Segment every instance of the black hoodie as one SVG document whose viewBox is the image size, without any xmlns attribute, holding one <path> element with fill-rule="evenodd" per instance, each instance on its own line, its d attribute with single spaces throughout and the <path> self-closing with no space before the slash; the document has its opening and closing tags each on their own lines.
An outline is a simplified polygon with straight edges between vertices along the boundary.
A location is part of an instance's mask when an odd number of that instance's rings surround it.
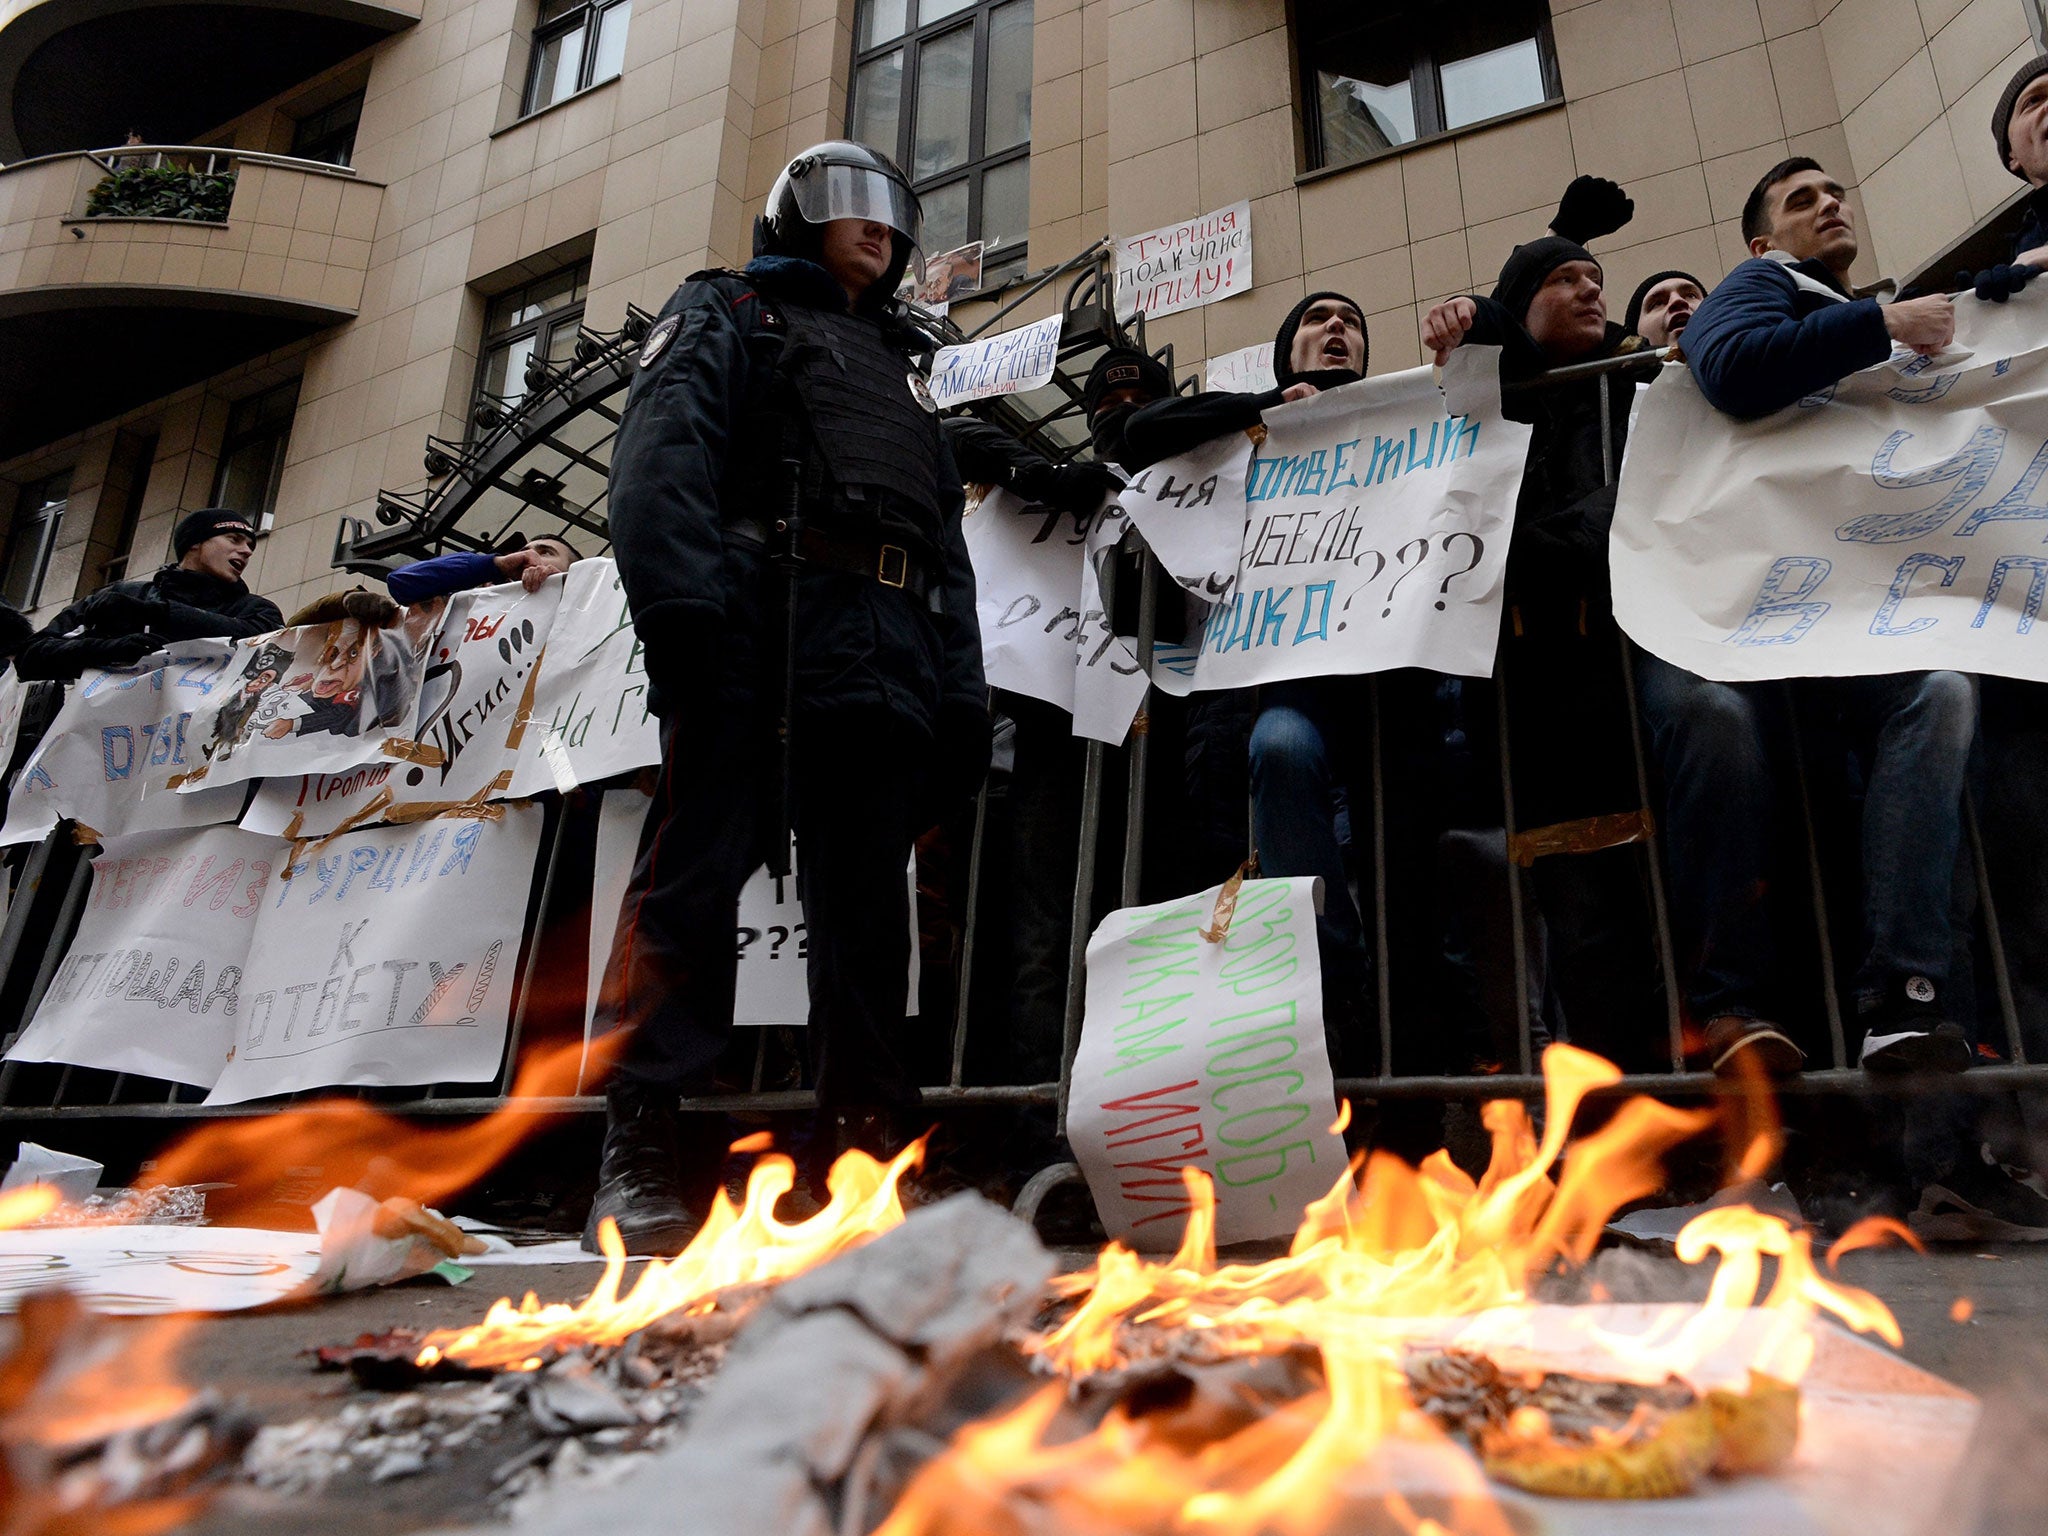
<svg viewBox="0 0 2048 1536">
<path fill-rule="evenodd" d="M 74 679 L 90 667 L 125 664 L 136 659 L 133 641 L 142 636 L 163 643 L 204 638 L 240 639 L 282 628 L 282 614 L 272 602 L 254 594 L 239 580 L 230 582 L 176 565 L 165 565 L 151 577 L 115 583 L 65 608 L 24 646 L 14 661 L 22 679 Z"/>
</svg>

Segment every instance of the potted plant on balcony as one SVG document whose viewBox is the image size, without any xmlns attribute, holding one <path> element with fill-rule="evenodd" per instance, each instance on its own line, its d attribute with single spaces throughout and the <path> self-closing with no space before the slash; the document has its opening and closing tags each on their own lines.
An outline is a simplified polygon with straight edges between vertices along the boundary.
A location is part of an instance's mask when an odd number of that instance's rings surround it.
<svg viewBox="0 0 2048 1536">
<path fill-rule="evenodd" d="M 209 173 L 171 165 L 123 166 L 103 178 L 87 196 L 86 217 L 153 218 L 206 222 L 226 221 L 236 179 L 234 172 Z"/>
</svg>

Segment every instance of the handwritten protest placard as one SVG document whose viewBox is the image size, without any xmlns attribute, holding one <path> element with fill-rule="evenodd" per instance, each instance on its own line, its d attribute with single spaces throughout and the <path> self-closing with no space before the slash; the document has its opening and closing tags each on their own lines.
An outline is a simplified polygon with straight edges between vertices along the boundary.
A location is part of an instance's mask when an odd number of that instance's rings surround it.
<svg viewBox="0 0 2048 1536">
<path fill-rule="evenodd" d="M 326 1085 L 382 1085 L 488 1080 L 502 1056 L 543 816 L 538 804 L 509 804 L 493 819 L 446 819 L 355 832 L 302 854 L 288 879 L 274 877 L 258 921 L 241 987 L 234 1052 L 206 1102 L 221 1105 Z"/>
<path fill-rule="evenodd" d="M 1114 617 L 1103 597 L 1103 577 L 1130 527 L 1129 520 L 1121 504 L 1112 498 L 1095 515 L 1087 528 L 1078 624 L 1075 634 L 1073 702 L 1074 734 L 1116 746 L 1124 741 L 1150 687 L 1132 642 L 1115 632 Z"/>
<path fill-rule="evenodd" d="M 61 817 L 72 817 L 103 836 L 231 821 L 240 811 L 247 789 L 234 786 L 195 795 L 174 794 L 173 782 L 201 759 L 195 721 L 206 719 L 229 689 L 235 648 L 227 641 L 201 640 L 178 644 L 129 668 L 89 670 L 67 687 L 63 706 L 12 788 L 3 843 L 39 837 Z"/>
<path fill-rule="evenodd" d="M 1233 431 L 1213 439 L 1176 458 L 1163 461 L 1139 473 L 1117 498 L 1164 569 L 1180 586 L 1207 603 L 1221 602 L 1235 589 L 1246 526 L 1246 477 L 1253 450 L 1250 435 Z"/>
<path fill-rule="evenodd" d="M 1138 235 L 1120 238 L 1116 242 L 1116 312 L 1120 318 L 1142 313 L 1156 318 L 1246 292 L 1253 286 L 1250 200 L 1241 200 L 1222 209 Z"/>
<path fill-rule="evenodd" d="M 1262 394 L 1277 387 L 1274 365 L 1274 344 L 1269 341 L 1209 359 L 1205 368 L 1205 390 Z"/>
<path fill-rule="evenodd" d="M 24 1296 L 61 1287 L 94 1312 L 109 1315 L 148 1315 L 181 1312 L 229 1312 L 273 1303 L 301 1290 L 319 1268 L 321 1243 L 317 1234 L 248 1228 L 124 1225 L 95 1227 L 73 1226 L 0 1232 L 0 1314 L 13 1314 Z"/>
<path fill-rule="evenodd" d="M 930 382 L 931 396 L 941 409 L 973 400 L 1032 390 L 1049 383 L 1056 367 L 1061 334 L 1061 317 L 1056 314 L 1038 322 L 959 345 L 940 348 L 934 358 Z"/>
<path fill-rule="evenodd" d="M 1079 518 L 1055 508 L 1031 507 L 1011 492 L 995 490 L 967 510 L 962 529 L 974 573 L 984 668 L 989 684 L 1072 711 L 1086 535 L 1094 517 Z"/>
<path fill-rule="evenodd" d="M 110 840 L 92 865 L 91 887 L 80 925 L 29 1026 L 7 1054 L 10 1060 L 68 1063 L 210 1087 L 218 1078 L 234 1042 L 251 940 L 271 877 L 287 845 L 231 827 L 148 832 Z"/>
<path fill-rule="evenodd" d="M 461 592 L 449 597 L 426 644 L 390 645 L 391 631 L 384 638 L 387 649 L 421 657 L 410 721 L 391 743 L 401 757 L 354 764 L 337 772 L 267 778 L 242 821 L 246 828 L 294 837 L 323 836 L 346 824 L 379 819 L 397 807 L 443 806 L 507 796 L 540 663 L 563 592 L 564 578 L 556 576 L 531 593 L 515 582 Z"/>
<path fill-rule="evenodd" d="M 1335 1117 L 1334 1088 L 1324 1036 L 1316 932 L 1317 880 L 1299 878 L 1245 881 L 1222 943 L 1207 941 L 1221 887 L 1156 906 L 1113 911 L 1088 942 L 1085 1013 L 1070 1092 L 1068 1135 L 1109 1235 L 1141 1249 L 1175 1246 L 1189 1208 L 1181 1172 L 1192 1167 L 1213 1178 L 1219 1243 L 1286 1236 L 1296 1230 L 1308 1202 L 1327 1193 L 1347 1164 L 1343 1140 L 1330 1129 Z"/>
<path fill-rule="evenodd" d="M 1451 355 L 1440 391 L 1427 367 L 1350 384 L 1264 413 L 1268 436 L 1246 469 L 1246 521 L 1235 589 L 1212 610 L 1196 646 L 1162 648 L 1154 679 L 1171 691 L 1234 687 L 1287 678 L 1366 673 L 1411 666 L 1464 675 L 1490 676 L 1499 627 L 1507 546 L 1530 430 L 1501 416 L 1496 348 L 1462 347 Z"/>
<path fill-rule="evenodd" d="M 1740 422 L 1711 408 L 1684 367 L 1667 366 L 1641 399 L 1624 466 L 1610 546 L 1617 620 L 1633 639 L 1665 660 L 1707 678 L 1730 681 L 1947 669 L 2048 681 L 2048 652 L 2038 620 L 2048 591 L 2048 491 L 2048 293 L 2030 289 L 2005 305 L 1959 299 L 1955 343 L 1935 360 L 1900 355 L 1761 420 Z"/>
<path fill-rule="evenodd" d="M 644 660 L 614 561 L 587 557 L 573 565 L 562 579 L 563 589 L 531 707 L 532 721 L 513 772 L 512 795 L 523 797 L 552 789 L 563 791 L 660 761 L 659 723 L 649 711 Z"/>
</svg>

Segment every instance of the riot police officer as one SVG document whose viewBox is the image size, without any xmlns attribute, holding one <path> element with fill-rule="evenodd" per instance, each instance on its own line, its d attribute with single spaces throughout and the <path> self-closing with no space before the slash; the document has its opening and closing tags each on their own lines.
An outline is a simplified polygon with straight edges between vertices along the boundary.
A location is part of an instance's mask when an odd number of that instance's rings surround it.
<svg viewBox="0 0 2048 1536">
<path fill-rule="evenodd" d="M 838 140 L 797 155 L 774 184 L 746 270 L 698 272 L 677 291 L 644 337 L 615 448 L 608 500 L 614 552 L 644 654 L 665 755 L 601 990 L 598 1027 L 631 1030 L 607 1085 L 608 1129 L 586 1246 L 603 1216 L 615 1217 L 630 1251 L 673 1251 L 691 1234 L 715 1189 L 722 1147 L 683 1144 L 676 1107 L 680 1094 L 704 1088 L 733 1024 L 738 894 L 751 872 L 786 849 L 792 823 L 808 937 L 809 1045 L 820 1109 L 814 1169 L 850 1143 L 880 1152 L 918 1095 L 899 1055 L 910 938 L 906 874 L 913 838 L 986 773 L 990 732 L 970 570 L 961 533 L 962 488 L 893 293 L 920 244 L 920 208 L 905 176 L 884 154 Z"/>
</svg>

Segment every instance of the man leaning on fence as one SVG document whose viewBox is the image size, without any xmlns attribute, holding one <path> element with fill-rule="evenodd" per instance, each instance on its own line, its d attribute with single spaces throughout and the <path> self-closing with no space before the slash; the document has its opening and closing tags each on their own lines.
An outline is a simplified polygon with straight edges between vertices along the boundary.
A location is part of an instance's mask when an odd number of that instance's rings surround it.
<svg viewBox="0 0 2048 1536">
<path fill-rule="evenodd" d="M 1839 726 L 1862 760 L 1865 796 L 1861 825 L 1863 952 L 1856 974 L 1856 1008 L 1863 1034 L 1860 1060 L 1871 1071 L 1962 1070 L 1972 1058 L 1966 1033 L 1945 1006 L 1952 968 L 1951 892 L 1957 864 L 1964 779 L 1976 717 L 1975 680 L 1959 672 L 1804 679 L 1794 693 L 1811 720 Z M 1645 654 L 1640 661 L 1640 696 L 1668 792 L 1668 844 L 1677 898 L 1675 915 L 1688 999 L 1717 1069 L 1729 1070 L 1744 1053 L 1776 1073 L 1798 1069 L 1798 1050 L 1771 1022 L 1763 993 L 1775 961 L 1767 878 L 1775 807 L 1767 741 L 1773 689 L 1705 681 Z M 1853 215 L 1841 185 L 1813 160 L 1797 156 L 1774 166 L 1756 185 L 1743 210 L 1743 232 L 1752 253 L 1708 297 L 1684 332 L 1684 350 L 1702 394 L 1717 408 L 1743 419 L 1767 415 L 1892 355 L 1895 344 L 1928 355 L 1949 344 L 1955 327 L 1951 301 L 1939 295 L 1886 305 L 1851 294 L 1847 276 L 1859 250 Z"/>
<path fill-rule="evenodd" d="M 734 1024 L 738 895 L 752 872 L 786 845 L 785 804 L 793 817 L 808 938 L 809 1045 L 820 1109 L 808 1168 L 813 1182 L 842 1146 L 886 1152 L 919 1096 L 900 1055 L 909 955 L 906 873 L 913 837 L 978 785 L 988 763 L 989 725 L 958 474 L 891 296 L 919 241 L 919 200 L 888 158 L 859 144 L 831 141 L 797 155 L 774 184 L 746 271 L 696 273 L 666 305 L 641 346 L 612 465 L 610 512 L 614 549 L 662 725 L 663 761 L 601 989 L 598 1026 L 631 1030 L 611 1073 L 602 1171 L 585 1243 L 612 1216 L 629 1250 L 674 1250 L 694 1231 L 716 1189 L 721 1150 L 714 1125 L 679 1147 L 678 1096 L 707 1086 Z"/>
</svg>

